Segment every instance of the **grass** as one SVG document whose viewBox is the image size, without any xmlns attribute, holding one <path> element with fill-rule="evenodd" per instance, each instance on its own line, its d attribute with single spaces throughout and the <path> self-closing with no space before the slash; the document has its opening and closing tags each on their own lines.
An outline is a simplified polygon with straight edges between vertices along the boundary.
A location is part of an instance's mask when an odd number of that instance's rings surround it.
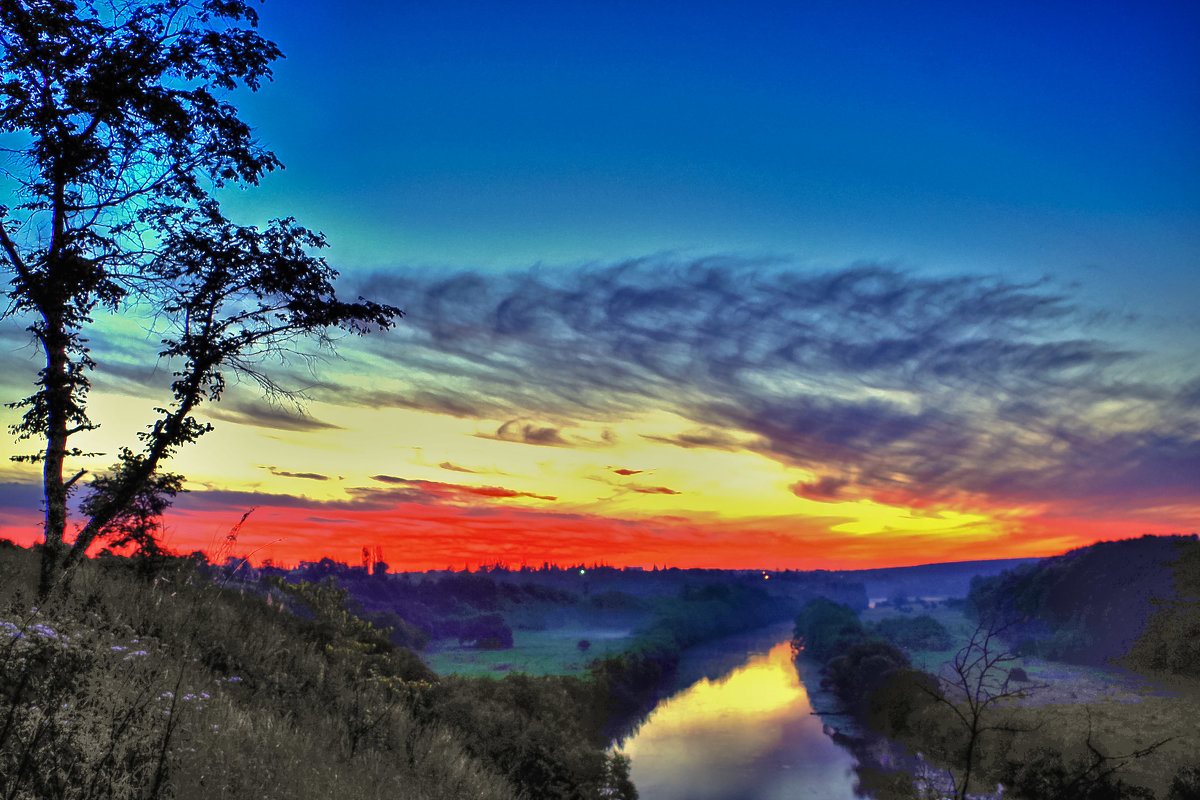
<svg viewBox="0 0 1200 800">
<path fill-rule="evenodd" d="M 461 645 L 454 639 L 444 639 L 432 641 L 422 654 L 422 661 L 438 675 L 499 676 L 512 672 L 521 672 L 532 675 L 584 675 L 591 660 L 621 653 L 633 642 L 632 633 L 624 636 L 599 635 L 599 631 L 581 631 L 577 627 L 536 631 L 514 630 L 514 648 L 503 650 L 482 650 Z M 591 646 L 585 651 L 580 651 L 577 645 L 581 639 L 587 639 Z"/>
<path fill-rule="evenodd" d="M 908 651 L 914 667 L 935 673 L 942 664 L 953 659 L 955 653 L 969 641 L 972 633 L 975 629 L 975 623 L 964 616 L 961 610 L 947 606 L 943 603 L 938 603 L 932 608 L 924 608 L 919 605 L 913 605 L 911 611 L 902 611 L 889 607 L 866 609 L 860 613 L 860 619 L 864 625 L 878 622 L 889 617 L 914 617 L 924 615 L 930 616 L 945 627 L 954 641 L 948 649 L 932 651 L 922 650 Z"/>
<path fill-rule="evenodd" d="M 411 653 L 388 643 L 382 633 L 342 612 L 311 620 L 299 619 L 259 594 L 228 589 L 209 580 L 182 558 L 148 573 L 121 559 L 80 563 L 68 587 L 35 608 L 38 554 L 0 542 L 0 796 L 7 800 L 132 798 L 394 798 L 425 800 L 613 797 L 603 775 L 610 758 L 573 719 L 571 695 L 561 685 L 526 680 L 521 708 L 487 695 L 478 685 L 501 682 L 464 680 L 442 685 Z M 522 760 L 544 766 L 541 773 L 517 769 L 506 745 L 526 734 Z M 498 735 L 484 739 L 474 734 L 484 717 Z M 587 701 L 584 683 L 568 688 Z M 554 776 L 554 785 L 538 782 L 543 773 Z"/>
<path fill-rule="evenodd" d="M 1021 727 L 1034 729 L 1034 733 L 1016 742 L 1009 758 L 1018 761 L 1026 757 L 1037 747 L 1051 746 L 1064 752 L 1082 752 L 1090 728 L 1094 741 L 1104 753 L 1115 756 L 1134 752 L 1160 742 L 1166 742 L 1145 757 L 1130 761 L 1119 773 L 1124 781 L 1149 788 L 1163 798 L 1171 779 L 1181 766 L 1197 765 L 1200 754 L 1200 682 L 1176 683 L 1172 696 L 1118 690 L 1103 698 L 1084 703 L 1039 702 L 1037 695 L 1018 706 L 1004 709 L 1004 719 Z"/>
</svg>

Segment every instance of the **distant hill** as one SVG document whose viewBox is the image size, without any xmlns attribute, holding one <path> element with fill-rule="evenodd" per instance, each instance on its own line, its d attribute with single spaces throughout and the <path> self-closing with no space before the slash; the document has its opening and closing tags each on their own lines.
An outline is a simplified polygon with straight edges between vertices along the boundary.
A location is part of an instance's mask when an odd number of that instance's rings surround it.
<svg viewBox="0 0 1200 800">
<path fill-rule="evenodd" d="M 1022 558 L 935 563 L 915 566 L 852 571 L 845 574 L 864 583 L 869 599 L 890 598 L 898 594 L 908 597 L 965 597 L 969 591 L 972 578 L 979 576 L 992 576 L 1024 564 L 1038 562 L 1037 558 Z"/>
<path fill-rule="evenodd" d="M 1095 664 L 1132 655 L 1135 666 L 1184 672 L 1200 670 L 1196 643 L 1200 635 L 1200 541 L 1194 536 L 1145 536 L 1137 539 L 1103 542 L 973 581 L 968 600 L 982 618 L 1004 620 L 1010 625 L 1007 637 L 1024 653 L 1073 662 Z"/>
</svg>

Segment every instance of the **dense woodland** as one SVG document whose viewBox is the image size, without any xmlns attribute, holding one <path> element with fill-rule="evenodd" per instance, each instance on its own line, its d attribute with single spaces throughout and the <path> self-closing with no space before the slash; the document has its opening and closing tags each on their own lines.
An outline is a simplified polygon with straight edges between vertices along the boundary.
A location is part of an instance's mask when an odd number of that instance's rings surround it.
<svg viewBox="0 0 1200 800">
<path fill-rule="evenodd" d="M 1137 668 L 1200 676 L 1200 545 L 1195 536 L 1158 537 L 1148 536 L 1137 539 L 1099 543 L 989 578 L 976 578 L 967 599 L 979 617 L 1007 625 L 1006 635 L 1018 652 L 1080 663 L 1099 664 L 1118 658 Z"/>
</svg>

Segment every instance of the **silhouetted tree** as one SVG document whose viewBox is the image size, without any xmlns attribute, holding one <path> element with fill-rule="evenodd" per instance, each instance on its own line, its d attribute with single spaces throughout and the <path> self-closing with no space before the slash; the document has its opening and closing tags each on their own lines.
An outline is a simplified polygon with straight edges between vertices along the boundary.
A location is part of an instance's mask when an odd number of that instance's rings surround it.
<svg viewBox="0 0 1200 800">
<path fill-rule="evenodd" d="M 228 369 L 250 376 L 271 393 L 279 389 L 261 369 L 263 355 L 289 353 L 298 338 L 314 336 L 325 345 L 330 327 L 360 333 L 391 326 L 400 309 L 363 300 L 350 304 L 336 299 L 332 283 L 337 273 L 311 253 L 325 244 L 323 238 L 288 219 L 274 220 L 266 230 L 236 225 L 224 217 L 211 192 L 228 184 L 252 185 L 281 162 L 260 145 L 224 95 L 240 86 L 257 90 L 280 51 L 256 32 L 257 14 L 245 0 L 180 0 L 78 4 L 70 0 L 1 0 L 0 9 L 0 132 L 9 136 L 5 173 L 17 188 L 11 205 L 0 206 L 0 249 L 10 279 L 6 312 L 31 320 L 28 329 L 46 358 L 33 394 L 11 405 L 25 411 L 13 433 L 40 443 L 38 451 L 18 458 L 42 463 L 45 503 L 42 591 L 46 591 L 59 565 L 73 561 L 135 501 L 165 458 L 210 429 L 191 415 L 200 403 L 220 399 Z M 88 414 L 89 373 L 96 366 L 88 348 L 94 312 L 139 309 L 154 316 L 154 330 L 164 333 L 159 357 L 173 368 L 172 396 L 142 437 L 142 450 L 129 453 L 97 498 L 69 553 L 65 543 L 68 495 L 86 471 L 68 472 L 68 460 L 84 454 L 71 437 L 97 427 Z"/>
<path fill-rule="evenodd" d="M 971 780 L 978 766 L 982 740 L 986 735 L 1001 732 L 1020 733 L 1028 730 L 992 720 L 994 707 L 1002 702 L 1023 697 L 1033 690 L 1045 688 L 1044 684 L 1023 683 L 1014 688 L 1009 666 L 1016 658 L 1006 650 L 1000 638 L 1004 626 L 984 621 L 978 625 L 967 644 L 958 651 L 953 660 L 938 676 L 936 690 L 915 683 L 933 700 L 949 709 L 963 736 L 961 750 L 951 759 L 960 771 L 960 775 L 953 775 L 956 800 L 965 800 Z"/>
<path fill-rule="evenodd" d="M 154 556 L 162 554 L 157 533 L 163 513 L 179 492 L 183 491 L 183 476 L 158 470 L 147 478 L 123 507 L 119 509 L 99 532 L 99 536 L 107 539 L 114 548 L 132 547 L 139 555 Z M 120 461 L 113 466 L 110 473 L 95 476 L 89 485 L 89 493 L 80 504 L 80 511 L 87 516 L 92 516 L 106 504 L 113 502 L 112 495 L 124 485 L 126 470 L 136 464 L 136 456 L 127 448 L 122 450 Z"/>
</svg>

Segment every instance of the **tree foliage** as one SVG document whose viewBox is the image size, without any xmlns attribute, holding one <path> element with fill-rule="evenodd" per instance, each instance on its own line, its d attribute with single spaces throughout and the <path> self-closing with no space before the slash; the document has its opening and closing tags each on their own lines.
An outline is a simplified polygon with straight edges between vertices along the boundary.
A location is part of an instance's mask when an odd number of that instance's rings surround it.
<svg viewBox="0 0 1200 800">
<path fill-rule="evenodd" d="M 865 638 L 865 632 L 856 612 L 850 607 L 821 597 L 808 601 L 796 618 L 794 629 L 794 647 L 809 657 L 822 663 L 839 654 Z"/>
<path fill-rule="evenodd" d="M 1155 607 L 1142 635 L 1130 650 L 1127 661 L 1134 668 L 1168 672 L 1200 678 L 1200 542 L 1193 538 L 1182 538 L 1177 542 L 1178 556 L 1171 565 L 1173 572 L 1174 594 L 1169 598 L 1152 601 Z"/>
<path fill-rule="evenodd" d="M 873 694 L 899 673 L 908 671 L 912 665 L 906 654 L 886 641 L 868 639 L 848 647 L 845 651 L 829 660 L 825 665 L 822 685 L 831 689 L 840 699 L 848 711 L 860 717 L 868 715 Z"/>
<path fill-rule="evenodd" d="M 149 475 L 99 532 L 115 549 L 131 547 L 137 555 L 162 556 L 158 533 L 162 515 L 179 492 L 183 491 L 183 476 L 159 470 Z M 105 505 L 113 502 L 113 496 L 123 488 L 129 471 L 138 469 L 140 462 L 138 455 L 125 447 L 108 474 L 95 475 L 89 486 L 89 493 L 80 504 L 80 511 L 87 516 L 95 516 Z"/>
<path fill-rule="evenodd" d="M 1182 555 L 1197 546 L 1194 536 L 1145 536 L 1135 539 L 1099 543 L 989 577 L 973 579 L 968 601 L 980 617 L 1005 621 L 1008 636 L 1019 653 L 1079 663 L 1099 664 L 1127 655 L 1155 612 L 1185 593 L 1172 590 L 1179 577 L 1171 567 Z M 1189 615 L 1194 627 L 1195 617 L 1185 602 L 1176 609 L 1181 612 L 1171 623 L 1187 627 Z"/>
<path fill-rule="evenodd" d="M 883 619 L 871 626 L 870 631 L 897 646 L 909 650 L 944 650 L 950 647 L 954 641 L 944 625 L 928 615 L 922 615 L 915 617 L 892 617 Z"/>
<path fill-rule="evenodd" d="M 299 339 L 313 336 L 327 345 L 329 328 L 359 333 L 390 327 L 400 310 L 365 300 L 342 302 L 334 293 L 335 271 L 313 253 L 325 245 L 322 236 L 285 217 L 262 230 L 235 224 L 224 216 L 212 193 L 224 185 L 252 185 L 281 162 L 259 144 L 226 95 L 236 88 L 259 89 L 280 51 L 256 32 L 257 12 L 244 0 L 170 0 L 106 3 L 65 0 L 1 0 L 0 11 L 0 131 L 8 145 L 4 166 L 15 189 L 13 201 L 0 207 L 0 245 L 9 279 L 7 315 L 21 316 L 46 359 L 33 394 L 12 404 L 24 413 L 13 429 L 18 438 L 36 441 L 39 449 L 18 458 L 42 464 L 46 500 L 43 584 L 64 554 L 68 496 L 85 471 L 68 476 L 68 460 L 85 454 L 71 439 L 98 426 L 87 413 L 96 314 L 144 310 L 163 339 L 158 355 L 171 369 L 170 397 L 143 435 L 141 450 L 122 455 L 120 466 L 95 490 L 67 561 L 75 560 L 134 504 L 165 459 L 210 429 L 192 414 L 201 403 L 220 399 L 229 370 L 250 376 L 269 391 L 277 389 L 260 367 L 264 355 L 290 353 Z"/>
</svg>

